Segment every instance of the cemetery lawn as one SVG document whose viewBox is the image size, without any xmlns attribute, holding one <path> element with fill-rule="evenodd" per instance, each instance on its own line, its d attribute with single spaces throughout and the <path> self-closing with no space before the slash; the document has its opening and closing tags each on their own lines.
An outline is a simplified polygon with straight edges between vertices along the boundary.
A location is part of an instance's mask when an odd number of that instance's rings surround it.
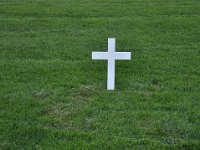
<svg viewBox="0 0 200 150">
<path fill-rule="evenodd" d="M 200 0 L 194 0 L 73 0 L 0 0 L 0 149 L 120 149 L 147 149 L 152 150 L 167 149 L 196 150 L 200 149 Z M 107 61 L 91 61 L 91 51 L 107 51 L 107 37 L 115 37 L 117 41 L 117 51 L 132 52 L 132 61 L 116 61 L 116 91 L 106 91 L 107 69 Z"/>
</svg>

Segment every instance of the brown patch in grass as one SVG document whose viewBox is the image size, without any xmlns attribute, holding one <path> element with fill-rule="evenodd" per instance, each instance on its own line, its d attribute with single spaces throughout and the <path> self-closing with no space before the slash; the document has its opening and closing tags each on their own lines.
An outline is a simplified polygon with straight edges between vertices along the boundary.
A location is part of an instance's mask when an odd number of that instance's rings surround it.
<svg viewBox="0 0 200 150">
<path fill-rule="evenodd" d="M 54 104 L 49 108 L 45 111 L 42 113 L 46 116 L 44 117 L 47 118 L 51 120 L 49 123 L 47 123 L 46 127 L 49 128 L 53 128 L 65 130 L 71 130 L 73 128 L 71 120 L 72 114 L 71 110 L 71 106 L 70 105 L 65 103 L 59 102 Z"/>
<path fill-rule="evenodd" d="M 72 96 L 78 98 L 76 97 L 81 98 L 88 98 L 94 95 L 94 91 L 92 87 L 88 86 L 82 86 L 77 89 L 73 89 L 72 92 Z"/>
<path fill-rule="evenodd" d="M 46 113 L 49 117 L 50 116 L 55 119 L 60 121 L 64 120 L 70 116 L 71 114 L 69 107 L 70 106 L 64 103 L 60 102 L 58 103 L 57 103 L 47 110 Z"/>
<path fill-rule="evenodd" d="M 40 90 L 42 91 L 34 91 L 32 94 L 32 95 L 35 99 L 40 100 L 47 98 L 50 94 L 50 93 L 44 90 Z"/>
</svg>

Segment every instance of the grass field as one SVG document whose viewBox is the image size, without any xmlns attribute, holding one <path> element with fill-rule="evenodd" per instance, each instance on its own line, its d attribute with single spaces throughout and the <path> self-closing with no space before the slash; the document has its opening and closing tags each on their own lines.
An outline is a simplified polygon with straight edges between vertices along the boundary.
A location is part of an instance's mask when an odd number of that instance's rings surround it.
<svg viewBox="0 0 200 150">
<path fill-rule="evenodd" d="M 196 150 L 200 149 L 200 0 L 194 0 L 0 0 L 0 149 L 121 149 L 153 149 L 158 150 L 167 149 Z M 91 51 L 107 51 L 107 37 L 115 37 L 117 41 L 117 51 L 132 51 L 132 61 L 116 61 L 116 91 L 106 91 L 107 69 L 107 61 L 91 61 Z"/>
</svg>

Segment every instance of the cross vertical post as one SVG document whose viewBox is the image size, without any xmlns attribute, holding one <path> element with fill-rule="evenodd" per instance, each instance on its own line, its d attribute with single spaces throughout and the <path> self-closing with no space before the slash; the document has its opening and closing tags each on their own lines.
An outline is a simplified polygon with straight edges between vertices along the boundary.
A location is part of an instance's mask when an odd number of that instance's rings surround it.
<svg viewBox="0 0 200 150">
<path fill-rule="evenodd" d="M 110 90 L 114 90 L 115 86 L 115 60 L 113 58 L 115 57 L 113 57 L 114 55 L 116 43 L 115 38 L 109 38 L 108 41 L 108 65 L 107 80 L 107 89 Z"/>
</svg>

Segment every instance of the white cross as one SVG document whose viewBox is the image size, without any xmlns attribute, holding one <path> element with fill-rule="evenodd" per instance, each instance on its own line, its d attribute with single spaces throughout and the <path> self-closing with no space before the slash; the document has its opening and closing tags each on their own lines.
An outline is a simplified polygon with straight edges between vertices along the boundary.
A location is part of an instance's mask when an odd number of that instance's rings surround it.
<svg viewBox="0 0 200 150">
<path fill-rule="evenodd" d="M 107 82 L 107 89 L 110 90 L 114 90 L 115 86 L 115 60 L 131 60 L 131 52 L 115 52 L 115 44 L 116 46 L 115 38 L 108 38 L 108 52 L 92 52 L 92 59 L 95 60 L 108 60 L 108 65 Z"/>
</svg>

